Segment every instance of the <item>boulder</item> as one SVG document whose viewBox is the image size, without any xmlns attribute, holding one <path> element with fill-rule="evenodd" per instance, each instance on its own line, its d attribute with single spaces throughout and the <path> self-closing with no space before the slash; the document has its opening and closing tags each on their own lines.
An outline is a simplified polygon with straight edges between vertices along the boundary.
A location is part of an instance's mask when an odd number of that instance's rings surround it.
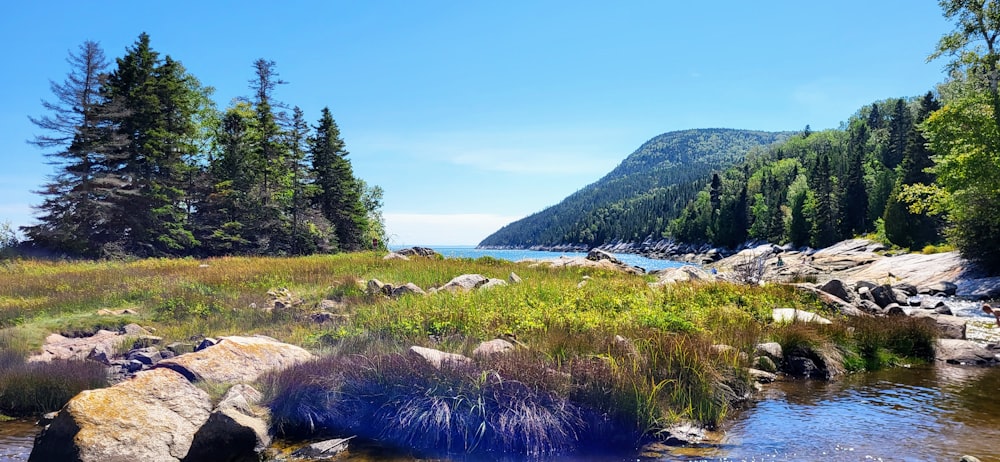
<svg viewBox="0 0 1000 462">
<path fill-rule="evenodd" d="M 849 288 L 839 279 L 832 279 L 817 288 L 821 291 L 834 296 L 846 302 L 854 302 L 857 298 L 857 293 Z"/>
<path fill-rule="evenodd" d="M 159 350 L 154 347 L 149 347 L 145 348 L 133 349 L 127 353 L 126 358 L 128 360 L 136 360 L 146 365 L 152 365 L 162 360 L 163 358 Z"/>
<path fill-rule="evenodd" d="M 897 303 L 891 303 L 884 308 L 884 314 L 888 316 L 905 316 L 906 313 L 901 306 Z"/>
<path fill-rule="evenodd" d="M 912 317 L 927 318 L 932 320 L 936 325 L 940 337 L 947 339 L 966 339 L 966 322 L 967 318 L 933 313 L 921 310 L 917 310 L 912 313 Z"/>
<path fill-rule="evenodd" d="M 219 340 L 209 337 L 205 337 L 207 338 L 202 339 L 196 347 L 195 345 L 194 351 L 197 352 L 213 346 L 217 344 Z"/>
<path fill-rule="evenodd" d="M 414 283 L 410 282 L 398 287 L 393 288 L 390 296 L 393 298 L 398 298 L 403 296 L 412 294 L 421 295 L 426 295 L 426 292 Z"/>
<path fill-rule="evenodd" d="M 439 291 L 448 291 L 452 292 L 461 291 L 470 291 L 478 288 L 488 282 L 488 278 L 479 274 L 465 274 L 456 277 L 443 286 L 439 288 Z"/>
<path fill-rule="evenodd" d="M 47 336 L 41 352 L 28 358 L 28 362 L 46 362 L 56 360 L 84 360 L 94 355 L 95 350 L 99 350 L 95 358 L 96 360 L 102 352 L 105 359 L 101 361 L 106 364 L 113 354 L 116 346 L 124 336 L 115 331 L 100 330 L 93 335 L 86 337 L 66 337 L 54 333 Z"/>
<path fill-rule="evenodd" d="M 702 281 L 711 281 L 715 280 L 715 276 L 695 266 L 686 265 L 678 268 L 669 268 L 662 270 L 657 273 L 657 281 L 652 284 L 654 286 L 659 286 L 681 282 Z"/>
<path fill-rule="evenodd" d="M 150 331 L 134 323 L 130 323 L 122 327 L 122 331 L 125 335 L 134 336 L 148 336 L 153 334 Z"/>
<path fill-rule="evenodd" d="M 500 286 L 505 286 L 508 282 L 502 279 L 490 278 L 487 282 L 479 287 L 480 290 L 488 289 Z"/>
<path fill-rule="evenodd" d="M 373 278 L 367 282 L 366 287 L 366 291 L 368 295 L 387 294 L 385 290 L 386 285 L 377 279 Z"/>
<path fill-rule="evenodd" d="M 810 285 L 805 284 L 801 284 L 796 286 L 803 290 L 815 293 L 824 303 L 827 306 L 835 309 L 845 316 L 864 316 L 868 314 L 861 310 L 853 304 L 846 301 L 832 294 L 823 291 Z"/>
<path fill-rule="evenodd" d="M 891 285 L 893 289 L 904 293 L 907 297 L 914 296 L 918 294 L 918 290 L 916 286 L 910 283 L 906 282 L 902 282 Z"/>
<path fill-rule="evenodd" d="M 882 307 L 881 307 L 873 301 L 864 299 L 858 301 L 856 306 L 860 310 L 867 313 L 874 314 L 883 314 Z"/>
<path fill-rule="evenodd" d="M 768 357 L 776 363 L 780 363 L 783 359 L 783 354 L 781 345 L 777 342 L 768 342 L 755 345 L 755 354 Z"/>
<path fill-rule="evenodd" d="M 751 379 L 752 379 L 758 383 L 770 383 L 776 380 L 777 376 L 774 373 L 762 370 L 750 368 L 747 371 Z"/>
<path fill-rule="evenodd" d="M 508 282 L 512 284 L 519 284 L 522 282 L 522 278 L 512 271 L 508 277 Z"/>
<path fill-rule="evenodd" d="M 169 368 L 182 374 L 191 380 L 203 380 L 219 383 L 242 383 L 251 382 L 264 373 L 285 368 L 311 359 L 312 355 L 307 351 L 299 347 L 261 336 L 247 337 L 232 336 L 221 338 L 219 342 L 210 348 L 160 361 L 156 366 Z"/>
<path fill-rule="evenodd" d="M 596 248 L 590 250 L 587 255 L 586 259 L 593 261 L 609 261 L 615 264 L 622 265 L 625 264 L 611 254 L 611 253 Z"/>
<path fill-rule="evenodd" d="M 772 373 L 776 372 L 778 369 L 776 363 L 770 357 L 766 356 L 759 356 L 755 358 L 754 363 L 754 369 Z"/>
<path fill-rule="evenodd" d="M 487 357 L 513 350 L 515 345 L 503 339 L 494 339 L 492 340 L 480 343 L 474 350 L 472 354 L 476 357 Z"/>
<path fill-rule="evenodd" d="M 409 353 L 414 356 L 422 359 L 435 368 L 440 369 L 444 364 L 464 365 L 469 364 L 473 361 L 465 356 L 457 354 L 444 352 L 434 349 L 415 346 L 411 346 Z"/>
<path fill-rule="evenodd" d="M 196 432 L 208 420 L 212 404 L 207 393 L 193 385 L 180 374 L 166 369 L 156 369 L 136 374 L 134 378 L 108 388 L 81 392 L 67 403 L 50 425 L 44 429 L 36 440 L 29 461 L 36 462 L 48 461 L 179 462 L 187 456 Z"/>
<path fill-rule="evenodd" d="M 943 294 L 947 296 L 954 296 L 957 291 L 957 285 L 951 282 L 945 281 L 940 281 L 924 286 L 920 289 L 920 293 L 929 294 Z"/>
<path fill-rule="evenodd" d="M 383 256 L 383 260 L 397 260 L 408 261 L 411 259 L 410 258 L 406 256 L 399 253 L 393 252 L 391 252 Z"/>
<path fill-rule="evenodd" d="M 195 434 L 189 451 L 183 462 L 212 462 L 216 461 L 235 462 L 256 462 L 261 460 L 261 454 L 271 443 L 268 427 L 269 414 L 265 408 L 258 406 L 262 396 L 260 392 L 247 384 L 237 384 L 230 388 L 204 423 Z"/>
<path fill-rule="evenodd" d="M 997 359 L 994 353 L 972 341 L 956 339 L 938 339 L 935 346 L 935 359 L 952 364 L 969 365 L 983 365 L 996 363 Z"/>
<path fill-rule="evenodd" d="M 896 297 L 890 285 L 881 285 L 883 286 L 878 286 L 870 290 L 870 295 L 872 296 L 872 300 L 881 307 L 884 308 L 893 303 L 897 303 Z"/>
<path fill-rule="evenodd" d="M 772 313 L 772 319 L 776 322 L 782 323 L 785 322 L 799 322 L 825 324 L 831 324 L 831 321 L 814 313 L 790 308 L 775 308 Z"/>
<path fill-rule="evenodd" d="M 395 252 L 401 255 L 409 257 L 411 256 L 428 257 L 434 257 L 440 254 L 431 248 L 415 246 L 414 247 L 401 249 Z"/>
<path fill-rule="evenodd" d="M 952 316 L 953 314 L 952 310 L 946 304 L 942 304 L 938 307 L 933 309 L 933 313 L 938 314 Z"/>
</svg>

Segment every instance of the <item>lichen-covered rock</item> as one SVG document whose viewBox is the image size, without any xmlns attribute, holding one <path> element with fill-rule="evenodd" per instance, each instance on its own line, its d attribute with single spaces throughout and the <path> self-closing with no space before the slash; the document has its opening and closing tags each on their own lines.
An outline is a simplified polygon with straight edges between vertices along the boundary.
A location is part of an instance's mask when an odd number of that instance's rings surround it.
<svg viewBox="0 0 1000 462">
<path fill-rule="evenodd" d="M 85 391 L 73 398 L 36 440 L 29 462 L 61 461 L 108 462 L 179 462 L 187 456 L 196 431 L 208 420 L 212 404 L 207 393 L 194 386 L 180 374 L 166 369 L 157 369 L 139 373 L 133 378 L 109 388 Z"/>
<path fill-rule="evenodd" d="M 120 333 L 106 330 L 100 330 L 93 335 L 86 337 L 67 337 L 57 334 L 50 334 L 46 339 L 41 352 L 28 358 L 29 362 L 46 362 L 56 360 L 83 360 L 95 355 L 95 350 L 99 350 L 94 359 L 103 354 L 104 359 L 100 361 L 107 364 L 111 357 L 116 345 L 123 338 Z"/>
<path fill-rule="evenodd" d="M 221 338 L 219 342 L 212 347 L 159 362 L 156 367 L 167 367 L 180 373 L 192 380 L 204 380 L 219 383 L 244 383 L 251 382 L 264 373 L 285 368 L 311 359 L 313 355 L 300 347 L 280 342 L 271 338 L 259 336 L 250 337 L 232 336 Z"/>
<path fill-rule="evenodd" d="M 401 297 L 405 295 L 413 294 L 420 295 L 426 295 L 425 291 L 415 284 L 411 282 L 398 287 L 393 288 L 390 296 L 393 298 L 397 298 Z"/>
</svg>

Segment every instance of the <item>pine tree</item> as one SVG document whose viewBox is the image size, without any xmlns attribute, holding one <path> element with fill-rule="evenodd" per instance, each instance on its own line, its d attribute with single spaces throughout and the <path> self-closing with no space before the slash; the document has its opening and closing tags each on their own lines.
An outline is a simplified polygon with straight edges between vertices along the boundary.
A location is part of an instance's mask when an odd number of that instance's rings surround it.
<svg viewBox="0 0 1000 462">
<path fill-rule="evenodd" d="M 357 250 L 364 247 L 362 240 L 364 230 L 368 227 L 365 207 L 361 202 L 361 194 L 354 178 L 344 142 L 340 137 L 340 132 L 328 108 L 323 108 L 311 145 L 312 151 L 313 172 L 318 189 L 314 201 L 323 214 L 333 225 L 339 246 L 343 250 Z"/>
<path fill-rule="evenodd" d="M 816 202 L 810 237 L 811 245 L 817 248 L 826 247 L 836 241 L 835 220 L 832 204 L 832 184 L 830 163 L 828 155 L 822 154 L 820 158 L 813 180 L 813 188 Z"/>
<path fill-rule="evenodd" d="M 865 187 L 863 172 L 863 165 L 865 150 L 868 140 L 868 132 L 867 125 L 859 121 L 855 121 L 849 128 L 846 158 L 846 172 L 844 176 L 843 189 L 839 208 L 842 212 L 843 219 L 841 223 L 841 236 L 848 237 L 862 233 L 867 230 L 868 204 L 868 197 Z"/>
<path fill-rule="evenodd" d="M 907 203 L 899 199 L 899 195 L 905 186 L 919 184 L 934 184 L 934 176 L 926 170 L 932 166 L 931 153 L 927 147 L 927 141 L 918 125 L 914 125 L 908 134 L 907 146 L 897 180 L 887 203 L 883 218 L 886 236 L 892 242 L 900 246 L 915 249 L 940 241 L 940 224 L 936 219 L 925 214 L 919 214 L 911 212 Z M 920 123 L 940 107 L 933 94 L 929 92 L 921 99 L 915 122 Z"/>
<path fill-rule="evenodd" d="M 196 79 L 188 74 L 182 65 L 168 56 L 161 60 L 158 53 L 151 48 L 149 36 L 143 33 L 125 55 L 117 60 L 117 68 L 109 77 L 107 84 L 110 97 L 127 110 L 113 121 L 128 141 L 122 152 L 124 160 L 116 174 L 127 181 L 122 190 L 127 193 L 117 205 L 117 215 L 112 225 L 121 235 L 119 251 L 132 255 L 155 256 L 185 254 L 199 244 L 189 228 L 186 191 L 197 150 L 196 140 L 200 132 L 194 118 L 206 103 L 205 93 Z"/>
<path fill-rule="evenodd" d="M 37 208 L 39 224 L 21 228 L 34 244 L 54 251 L 99 258 L 108 243 L 115 239 L 115 233 L 106 226 L 113 215 L 120 190 L 121 182 L 113 170 L 119 162 L 118 151 L 125 142 L 108 120 L 120 111 L 103 93 L 108 63 L 98 43 L 86 40 L 67 60 L 72 68 L 63 83 L 50 82 L 50 87 L 55 97 L 53 102 L 43 102 L 43 107 L 52 114 L 29 119 L 46 134 L 36 136 L 30 143 L 44 149 L 55 149 L 45 155 L 58 170 L 39 193 L 46 198 Z"/>
</svg>

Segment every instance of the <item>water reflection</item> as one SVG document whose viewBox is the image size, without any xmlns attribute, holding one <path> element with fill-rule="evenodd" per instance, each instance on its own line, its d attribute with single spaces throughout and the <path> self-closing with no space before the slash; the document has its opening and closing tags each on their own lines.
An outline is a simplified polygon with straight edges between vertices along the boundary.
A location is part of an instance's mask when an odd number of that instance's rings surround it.
<svg viewBox="0 0 1000 462">
<path fill-rule="evenodd" d="M 1000 402 L 996 399 L 1000 386 L 1000 368 L 975 368 L 942 365 L 854 375 L 830 382 L 814 381 L 791 381 L 769 384 L 756 400 L 734 414 L 729 424 L 722 428 L 716 443 L 704 447 L 672 449 L 655 458 L 659 460 L 708 461 L 933 461 L 958 461 L 963 454 L 977 455 L 983 462 L 1000 461 Z M 0 462 L 27 460 L 35 430 L 30 422 L 0 423 Z M 415 459 L 367 448 L 346 453 L 340 460 L 363 461 L 411 461 Z M 584 462 L 638 459 L 633 457 L 577 457 L 559 462 Z"/>
<path fill-rule="evenodd" d="M 937 366 L 861 374 L 830 382 L 783 382 L 770 385 L 758 401 L 740 412 L 727 428 L 719 448 L 684 460 L 901 460 L 906 461 L 957 460 L 964 454 L 976 455 L 984 461 L 998 460 L 1000 435 L 1000 407 L 994 394 L 1000 388 L 1000 369 L 963 368 L 952 366 Z"/>
</svg>

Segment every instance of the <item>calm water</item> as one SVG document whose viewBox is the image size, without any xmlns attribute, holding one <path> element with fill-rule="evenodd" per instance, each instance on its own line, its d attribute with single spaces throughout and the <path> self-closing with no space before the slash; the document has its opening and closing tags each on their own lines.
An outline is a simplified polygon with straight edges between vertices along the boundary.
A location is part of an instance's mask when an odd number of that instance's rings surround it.
<svg viewBox="0 0 1000 462">
<path fill-rule="evenodd" d="M 581 252 L 556 252 L 525 250 L 507 250 L 477 249 L 471 246 L 426 246 L 433 249 L 447 258 L 476 258 L 487 256 L 512 261 L 517 261 L 527 259 L 552 259 L 562 256 L 573 257 L 584 256 L 588 254 Z M 632 254 L 612 254 L 617 258 L 627 264 L 640 267 L 648 271 L 682 266 L 687 263 L 666 260 L 652 259 Z"/>
<path fill-rule="evenodd" d="M 769 384 L 754 403 L 739 411 L 721 431 L 718 443 L 702 448 L 677 450 L 663 455 L 660 460 L 709 461 L 957 461 L 964 454 L 976 455 L 984 462 L 1000 461 L 1000 368 L 966 368 L 942 365 L 934 367 L 903 369 L 851 376 L 830 382 L 812 381 L 794 381 Z M 23 423 L 0 423 L 0 461 L 22 461 L 27 459 L 35 429 Z M 354 453 L 345 459 L 360 461 L 384 460 L 376 455 Z M 637 460 L 632 457 L 620 460 Z"/>
</svg>

